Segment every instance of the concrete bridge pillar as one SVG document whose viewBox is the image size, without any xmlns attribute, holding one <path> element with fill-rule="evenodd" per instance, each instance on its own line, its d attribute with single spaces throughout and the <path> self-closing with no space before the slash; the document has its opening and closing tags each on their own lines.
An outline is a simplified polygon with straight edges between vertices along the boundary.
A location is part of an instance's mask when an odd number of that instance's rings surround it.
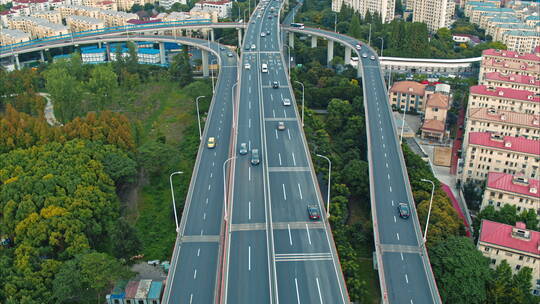
<svg viewBox="0 0 540 304">
<path fill-rule="evenodd" d="M 98 48 L 101 49 L 102 47 L 102 43 L 100 42 L 98 42 Z"/>
<path fill-rule="evenodd" d="M 209 75 L 209 66 L 208 61 L 209 57 L 208 55 L 208 51 L 204 50 L 201 50 L 202 56 L 202 63 L 203 73 L 203 77 L 208 77 Z"/>
<path fill-rule="evenodd" d="M 214 42 L 215 40 L 215 33 L 213 29 L 210 29 L 210 31 L 211 41 Z"/>
<path fill-rule="evenodd" d="M 327 55 L 327 63 L 329 64 L 333 58 L 334 54 L 334 41 L 330 40 L 328 40 Z"/>
<path fill-rule="evenodd" d="M 313 48 L 317 47 L 317 36 L 312 36 L 311 39 L 311 48 Z"/>
<path fill-rule="evenodd" d="M 359 64 L 358 62 L 357 71 L 357 78 L 361 78 L 362 76 L 361 60 L 358 60 Z"/>
<path fill-rule="evenodd" d="M 18 54 L 14 54 L 15 64 L 15 69 L 20 70 L 20 63 L 19 59 Z"/>
<path fill-rule="evenodd" d="M 238 30 L 237 28 L 238 36 L 238 47 L 241 48 L 242 44 L 242 30 L 240 27 Z"/>
<path fill-rule="evenodd" d="M 40 60 L 41 62 L 45 62 L 44 51 L 42 50 L 40 50 Z"/>
<path fill-rule="evenodd" d="M 294 34 L 293 32 L 289 32 L 288 36 L 289 38 L 289 46 L 294 49 Z"/>
<path fill-rule="evenodd" d="M 111 57 L 110 46 L 109 44 L 105 42 L 104 45 L 105 43 L 106 52 L 107 60 L 110 61 L 111 61 Z"/>
<path fill-rule="evenodd" d="M 344 63 L 346 64 L 350 64 L 351 60 L 351 53 L 352 49 L 350 47 L 346 46 L 345 47 L 345 57 L 344 61 L 345 61 Z"/>
<path fill-rule="evenodd" d="M 160 59 L 160 63 L 163 64 L 165 64 L 166 63 L 165 52 L 164 42 L 159 42 Z"/>
</svg>

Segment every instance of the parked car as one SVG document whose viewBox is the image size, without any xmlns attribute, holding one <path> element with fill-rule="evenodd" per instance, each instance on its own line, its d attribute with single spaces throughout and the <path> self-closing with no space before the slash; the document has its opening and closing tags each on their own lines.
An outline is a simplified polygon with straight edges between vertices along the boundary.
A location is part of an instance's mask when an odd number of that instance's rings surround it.
<svg viewBox="0 0 540 304">
<path fill-rule="evenodd" d="M 250 70 L 251 67 L 249 63 L 245 63 L 244 67 L 245 67 L 246 70 Z"/>
</svg>

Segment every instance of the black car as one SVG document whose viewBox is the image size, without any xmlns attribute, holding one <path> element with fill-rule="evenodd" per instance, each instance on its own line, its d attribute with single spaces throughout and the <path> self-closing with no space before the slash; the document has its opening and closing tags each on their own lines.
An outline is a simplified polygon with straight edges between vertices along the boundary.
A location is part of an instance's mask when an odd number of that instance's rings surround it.
<svg viewBox="0 0 540 304">
<path fill-rule="evenodd" d="M 406 219 L 410 217 L 410 209 L 408 204 L 406 203 L 400 203 L 397 208 L 398 208 L 398 212 L 400 217 L 404 219 Z"/>
<path fill-rule="evenodd" d="M 254 165 L 258 165 L 260 163 L 260 159 L 259 150 L 257 149 L 252 149 L 251 154 L 251 164 Z"/>
<path fill-rule="evenodd" d="M 279 82 L 277 81 L 273 81 L 272 86 L 274 88 L 279 88 Z"/>
<path fill-rule="evenodd" d="M 311 220 L 319 220 L 320 218 L 320 213 L 319 209 L 317 205 L 308 205 L 307 208 L 308 213 L 310 221 Z"/>
</svg>

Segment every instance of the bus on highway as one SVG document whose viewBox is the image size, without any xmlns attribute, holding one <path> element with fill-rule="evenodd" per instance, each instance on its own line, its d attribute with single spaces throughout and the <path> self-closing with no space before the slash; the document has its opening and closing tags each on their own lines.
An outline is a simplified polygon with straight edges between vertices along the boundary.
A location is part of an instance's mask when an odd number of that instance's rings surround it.
<svg viewBox="0 0 540 304">
<path fill-rule="evenodd" d="M 268 71 L 268 67 L 266 63 L 263 63 L 261 68 L 261 72 L 263 73 L 267 73 Z"/>
<path fill-rule="evenodd" d="M 304 24 L 302 23 L 291 23 L 291 27 L 294 27 L 302 29 L 304 28 Z"/>
</svg>

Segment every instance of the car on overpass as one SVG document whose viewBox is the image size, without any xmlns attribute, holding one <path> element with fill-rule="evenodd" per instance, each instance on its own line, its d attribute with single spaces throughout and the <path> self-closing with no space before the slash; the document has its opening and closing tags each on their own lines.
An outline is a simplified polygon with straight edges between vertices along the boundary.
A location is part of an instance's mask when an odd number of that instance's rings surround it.
<svg viewBox="0 0 540 304">
<path fill-rule="evenodd" d="M 291 100 L 288 98 L 284 98 L 283 101 L 283 105 L 286 106 L 290 106 L 291 104 Z"/>
<path fill-rule="evenodd" d="M 211 149 L 216 147 L 216 142 L 215 137 L 209 137 L 207 143 L 207 147 Z"/>
<path fill-rule="evenodd" d="M 246 143 L 242 143 L 240 144 L 239 153 L 240 155 L 244 155 L 248 153 L 247 143 L 246 145 Z"/>
<path fill-rule="evenodd" d="M 307 208 L 308 213 L 310 220 L 319 220 L 320 218 L 320 213 L 319 209 L 317 205 L 308 205 Z"/>
<path fill-rule="evenodd" d="M 251 164 L 254 165 L 254 166 L 259 164 L 260 163 L 260 159 L 259 150 L 257 149 L 252 149 L 251 156 Z"/>
<path fill-rule="evenodd" d="M 404 219 L 405 219 L 409 218 L 410 214 L 410 209 L 408 204 L 406 203 L 400 203 L 398 206 L 398 212 L 400 217 Z"/>
</svg>

